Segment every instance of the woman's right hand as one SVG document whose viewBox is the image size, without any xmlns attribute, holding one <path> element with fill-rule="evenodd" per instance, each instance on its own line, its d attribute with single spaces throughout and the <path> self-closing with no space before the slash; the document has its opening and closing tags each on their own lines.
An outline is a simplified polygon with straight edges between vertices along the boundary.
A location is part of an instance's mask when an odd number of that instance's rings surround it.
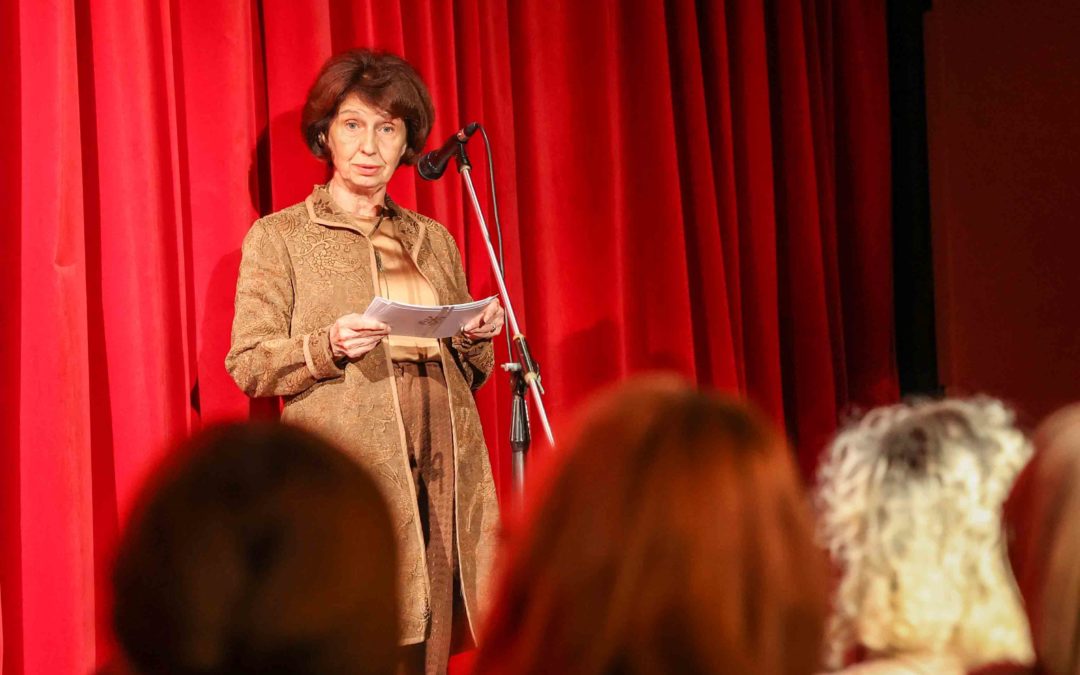
<svg viewBox="0 0 1080 675">
<path fill-rule="evenodd" d="M 376 319 L 363 316 L 355 313 L 340 316 L 332 325 L 329 332 L 329 339 L 335 360 L 339 360 L 345 358 L 356 359 L 364 355 L 373 349 L 390 333 L 390 326 Z"/>
</svg>

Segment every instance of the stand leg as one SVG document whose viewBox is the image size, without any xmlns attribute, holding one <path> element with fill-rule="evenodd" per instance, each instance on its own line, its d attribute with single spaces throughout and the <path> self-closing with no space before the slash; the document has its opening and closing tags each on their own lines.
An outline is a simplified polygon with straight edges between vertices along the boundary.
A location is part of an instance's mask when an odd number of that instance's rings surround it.
<svg viewBox="0 0 1080 675">
<path fill-rule="evenodd" d="M 531 441 L 531 436 L 528 415 L 528 409 L 525 398 L 526 386 L 523 374 L 520 367 L 511 371 L 512 395 L 512 411 L 510 437 L 510 443 L 512 455 L 512 483 L 514 491 L 515 505 L 520 509 L 523 504 L 525 485 L 525 477 L 526 457 Z"/>
</svg>

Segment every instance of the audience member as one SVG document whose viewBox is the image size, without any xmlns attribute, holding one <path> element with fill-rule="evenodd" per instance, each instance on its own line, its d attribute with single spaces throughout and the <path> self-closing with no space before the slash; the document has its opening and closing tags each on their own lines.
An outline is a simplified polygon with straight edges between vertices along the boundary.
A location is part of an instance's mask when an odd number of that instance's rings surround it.
<svg viewBox="0 0 1080 675">
<path fill-rule="evenodd" d="M 573 675 L 677 673 L 811 674 L 820 666 L 820 647 L 827 605 L 824 555 L 815 547 L 810 511 L 785 442 L 763 417 L 743 403 L 697 392 L 675 379 L 651 378 L 626 385 L 598 399 L 586 410 L 575 440 L 566 446 L 531 507 L 523 528 L 513 533 L 492 616 L 476 664 L 482 675 L 549 673 Z"/>
<path fill-rule="evenodd" d="M 1031 624 L 1039 671 L 1051 675 L 1080 675 L 1080 404 L 1074 404 L 1050 416 L 1038 429 L 1034 438 L 1036 450 L 1034 459 L 1018 483 L 1010 500 L 1009 514 L 1018 516 L 1014 557 Z"/>
<path fill-rule="evenodd" d="M 1029 442 L 1014 426 L 1012 413 L 997 400 L 977 399 L 917 403 L 876 409 L 837 436 L 828 449 L 819 473 L 820 532 L 841 573 L 827 634 L 828 664 L 838 669 L 852 650 L 865 651 L 870 659 L 845 671 L 851 673 L 962 673 L 990 662 L 1030 662 L 1032 655 L 1030 637 L 1016 585 L 1008 565 L 1002 531 L 1001 506 L 1015 478 L 1032 454 Z"/>
<path fill-rule="evenodd" d="M 397 656 L 397 602 L 394 537 L 386 505 L 371 478 L 349 458 L 308 433 L 287 426 L 260 424 L 219 426 L 200 434 L 167 460 L 144 490 L 120 546 L 114 572 L 116 634 L 131 671 L 142 675 L 275 673 L 280 674 L 378 674 L 394 672 Z"/>
</svg>

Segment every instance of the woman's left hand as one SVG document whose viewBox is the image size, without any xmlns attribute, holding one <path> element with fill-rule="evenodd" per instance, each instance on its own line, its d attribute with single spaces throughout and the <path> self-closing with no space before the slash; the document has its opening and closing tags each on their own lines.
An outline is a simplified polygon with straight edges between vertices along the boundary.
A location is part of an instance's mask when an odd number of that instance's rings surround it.
<svg viewBox="0 0 1080 675">
<path fill-rule="evenodd" d="M 487 305 L 481 315 L 475 318 L 462 328 L 462 335 L 471 340 L 479 340 L 490 339 L 498 335 L 503 327 L 505 314 L 498 297 Z"/>
</svg>

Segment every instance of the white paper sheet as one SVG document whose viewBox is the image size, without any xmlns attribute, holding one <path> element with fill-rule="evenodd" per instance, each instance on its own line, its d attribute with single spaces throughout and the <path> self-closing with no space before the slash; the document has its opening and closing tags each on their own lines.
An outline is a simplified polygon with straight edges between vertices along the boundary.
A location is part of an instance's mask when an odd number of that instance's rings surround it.
<svg viewBox="0 0 1080 675">
<path fill-rule="evenodd" d="M 463 304 L 438 306 L 416 305 L 389 300 L 377 295 L 365 311 L 364 316 L 375 318 L 389 325 L 391 329 L 391 335 L 412 337 L 433 338 L 437 339 L 451 337 L 459 332 L 463 326 L 482 313 L 484 308 L 495 296 Z"/>
</svg>

